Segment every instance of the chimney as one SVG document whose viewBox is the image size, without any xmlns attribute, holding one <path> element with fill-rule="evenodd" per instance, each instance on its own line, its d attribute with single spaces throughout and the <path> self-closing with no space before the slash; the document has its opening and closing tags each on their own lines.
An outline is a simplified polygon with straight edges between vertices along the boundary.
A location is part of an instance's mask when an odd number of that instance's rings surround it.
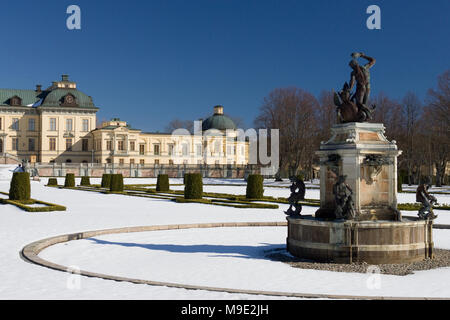
<svg viewBox="0 0 450 320">
<path fill-rule="evenodd" d="M 38 84 L 36 86 L 36 91 L 37 93 L 41 93 L 42 91 L 42 85 Z"/>
<path fill-rule="evenodd" d="M 62 81 L 69 81 L 69 76 L 67 74 L 63 74 L 62 77 Z"/>
<path fill-rule="evenodd" d="M 214 107 L 214 114 L 217 115 L 222 115 L 223 113 L 223 106 L 219 105 L 218 105 Z"/>
</svg>

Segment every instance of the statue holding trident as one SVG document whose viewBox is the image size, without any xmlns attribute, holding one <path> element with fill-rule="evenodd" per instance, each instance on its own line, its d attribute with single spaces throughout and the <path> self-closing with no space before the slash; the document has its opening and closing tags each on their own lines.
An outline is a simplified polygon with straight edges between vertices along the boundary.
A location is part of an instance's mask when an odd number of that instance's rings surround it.
<svg viewBox="0 0 450 320">
<path fill-rule="evenodd" d="M 349 122 L 364 122 L 370 120 L 375 107 L 373 106 L 372 108 L 367 106 L 370 94 L 370 73 L 369 69 L 374 65 L 376 60 L 374 58 L 367 56 L 363 53 L 355 53 L 357 52 L 351 54 L 352 59 L 349 64 L 352 69 L 351 75 L 349 83 L 345 83 L 342 90 L 338 93 L 334 93 L 334 100 L 337 107 L 338 121 L 342 123 Z M 360 65 L 357 60 L 360 57 L 365 59 L 369 62 L 364 65 Z M 355 94 L 351 95 L 351 91 L 355 85 L 356 84 Z"/>
</svg>

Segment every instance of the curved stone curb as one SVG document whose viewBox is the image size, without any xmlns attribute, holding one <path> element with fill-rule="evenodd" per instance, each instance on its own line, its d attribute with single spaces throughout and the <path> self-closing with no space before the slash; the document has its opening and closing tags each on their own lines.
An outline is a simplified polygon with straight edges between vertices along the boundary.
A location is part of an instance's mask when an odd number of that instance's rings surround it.
<svg viewBox="0 0 450 320">
<path fill-rule="evenodd" d="M 180 229 L 203 228 L 242 227 L 250 227 L 287 226 L 286 222 L 233 222 L 229 223 L 210 223 L 196 224 L 162 225 L 118 228 L 83 232 L 57 236 L 40 240 L 29 244 L 24 247 L 21 252 L 21 256 L 28 262 L 52 269 L 70 273 L 74 272 L 68 267 L 50 262 L 39 257 L 39 253 L 46 248 L 53 245 L 74 240 L 84 239 L 100 235 L 124 233 L 141 232 L 171 230 Z M 155 286 L 161 286 L 192 290 L 202 290 L 237 294 L 260 295 L 286 297 L 308 298 L 319 299 L 356 299 L 379 300 L 447 300 L 448 298 L 405 297 L 362 296 L 302 293 L 267 291 L 226 288 L 204 286 L 145 280 L 109 275 L 80 270 L 79 274 L 85 276 L 99 278 L 107 280 L 121 281 L 139 284 L 145 284 Z"/>
</svg>

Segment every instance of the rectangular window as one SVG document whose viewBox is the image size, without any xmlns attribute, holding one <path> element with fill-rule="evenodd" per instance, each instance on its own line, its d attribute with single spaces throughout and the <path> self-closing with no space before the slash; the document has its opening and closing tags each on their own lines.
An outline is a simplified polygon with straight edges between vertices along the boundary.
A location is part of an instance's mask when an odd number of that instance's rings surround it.
<svg viewBox="0 0 450 320">
<path fill-rule="evenodd" d="M 168 155 L 170 156 L 174 155 L 174 144 L 168 144 Z"/>
<path fill-rule="evenodd" d="M 169 160 L 169 165 L 173 165 L 174 164 L 173 160 Z"/>
<path fill-rule="evenodd" d="M 132 141 L 130 143 L 130 151 L 135 151 L 135 143 L 136 142 Z"/>
<path fill-rule="evenodd" d="M 71 119 L 66 119 L 66 131 L 69 132 L 73 131 L 73 120 Z"/>
<path fill-rule="evenodd" d="M 2 122 L 3 122 L 1 117 L 0 120 L 0 130 L 2 130 Z"/>
<path fill-rule="evenodd" d="M 56 138 L 50 138 L 49 141 L 49 150 L 52 151 L 56 151 Z"/>
<path fill-rule="evenodd" d="M 130 164 L 135 164 L 135 160 L 134 159 L 130 159 Z"/>
<path fill-rule="evenodd" d="M 89 130 L 89 120 L 87 119 L 83 119 L 82 122 L 82 131 L 84 132 L 88 132 Z"/>
<path fill-rule="evenodd" d="M 106 143 L 106 149 L 109 151 L 113 150 L 112 149 L 112 141 L 110 140 L 109 139 Z"/>
<path fill-rule="evenodd" d="M 66 139 L 66 151 L 72 151 L 72 139 Z"/>
<path fill-rule="evenodd" d="M 140 162 L 141 165 L 145 165 L 145 160 L 143 159 L 141 159 Z"/>
<path fill-rule="evenodd" d="M 50 131 L 56 131 L 56 118 L 50 118 Z"/>
<path fill-rule="evenodd" d="M 18 131 L 19 129 L 19 119 L 17 118 L 13 118 L 12 121 L 12 130 L 14 130 Z"/>
<path fill-rule="evenodd" d="M 184 156 L 188 156 L 189 152 L 189 148 L 188 144 L 183 144 L 182 147 L 182 155 Z"/>
<path fill-rule="evenodd" d="M 123 140 L 119 140 L 118 143 L 118 150 L 120 151 L 124 151 L 124 142 Z"/>
<path fill-rule="evenodd" d="M 124 159 L 119 159 L 119 164 L 122 165 L 124 164 Z"/>
<path fill-rule="evenodd" d="M 35 151 L 35 139 L 33 138 L 29 138 L 28 141 L 28 151 Z"/>
<path fill-rule="evenodd" d="M 30 118 L 28 122 L 28 130 L 30 131 L 34 131 L 36 130 L 35 125 L 35 120 L 34 118 Z"/>
<path fill-rule="evenodd" d="M 196 152 L 197 156 L 202 156 L 202 146 L 201 144 L 197 144 L 196 147 Z"/>
<path fill-rule="evenodd" d="M 12 138 L 12 150 L 14 151 L 18 151 L 18 138 Z"/>
<path fill-rule="evenodd" d="M 86 139 L 82 139 L 82 151 L 88 151 L 88 141 L 90 140 Z"/>
<path fill-rule="evenodd" d="M 159 159 L 155 159 L 155 163 L 154 161 L 155 165 L 159 165 Z"/>
<path fill-rule="evenodd" d="M 144 155 L 145 153 L 145 146 L 144 144 L 140 144 L 139 149 L 139 151 L 140 155 Z"/>
<path fill-rule="evenodd" d="M 154 155 L 160 155 L 160 146 L 159 144 L 155 144 L 154 147 Z"/>
<path fill-rule="evenodd" d="M 98 150 L 102 150 L 102 140 L 99 139 L 98 142 Z"/>
</svg>

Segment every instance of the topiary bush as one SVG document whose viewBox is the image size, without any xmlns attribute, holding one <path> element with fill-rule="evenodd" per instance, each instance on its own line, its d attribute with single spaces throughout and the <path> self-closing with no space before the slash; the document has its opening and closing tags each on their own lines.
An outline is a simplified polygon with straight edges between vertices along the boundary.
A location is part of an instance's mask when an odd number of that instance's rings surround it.
<svg viewBox="0 0 450 320">
<path fill-rule="evenodd" d="M 73 173 L 69 173 L 67 174 L 66 175 L 65 180 L 64 187 L 75 187 L 75 175 Z"/>
<path fill-rule="evenodd" d="M 258 174 L 252 174 L 248 176 L 246 192 L 246 198 L 249 199 L 259 199 L 263 197 L 264 190 L 263 187 L 263 176 Z"/>
<path fill-rule="evenodd" d="M 111 174 L 110 191 L 113 192 L 123 192 L 124 188 L 123 179 L 123 175 L 121 174 L 113 174 L 112 176 Z"/>
<path fill-rule="evenodd" d="M 49 178 L 48 181 L 47 186 L 57 186 L 58 184 L 57 179 L 55 178 Z"/>
<path fill-rule="evenodd" d="M 30 180 L 30 176 L 28 172 L 15 172 L 11 180 L 9 194 L 9 200 L 29 201 L 31 196 Z"/>
<path fill-rule="evenodd" d="M 90 178 L 87 176 L 83 176 L 81 179 L 80 186 L 90 186 Z"/>
<path fill-rule="evenodd" d="M 159 174 L 157 177 L 156 191 L 169 191 L 170 189 L 169 178 L 167 174 Z"/>
<path fill-rule="evenodd" d="M 187 199 L 202 199 L 203 195 L 203 188 L 202 175 L 199 173 L 191 173 L 185 175 L 185 181 L 184 198 Z"/>
<path fill-rule="evenodd" d="M 102 176 L 101 187 L 104 188 L 110 188 L 111 184 L 111 178 L 112 174 L 103 174 Z"/>
</svg>

